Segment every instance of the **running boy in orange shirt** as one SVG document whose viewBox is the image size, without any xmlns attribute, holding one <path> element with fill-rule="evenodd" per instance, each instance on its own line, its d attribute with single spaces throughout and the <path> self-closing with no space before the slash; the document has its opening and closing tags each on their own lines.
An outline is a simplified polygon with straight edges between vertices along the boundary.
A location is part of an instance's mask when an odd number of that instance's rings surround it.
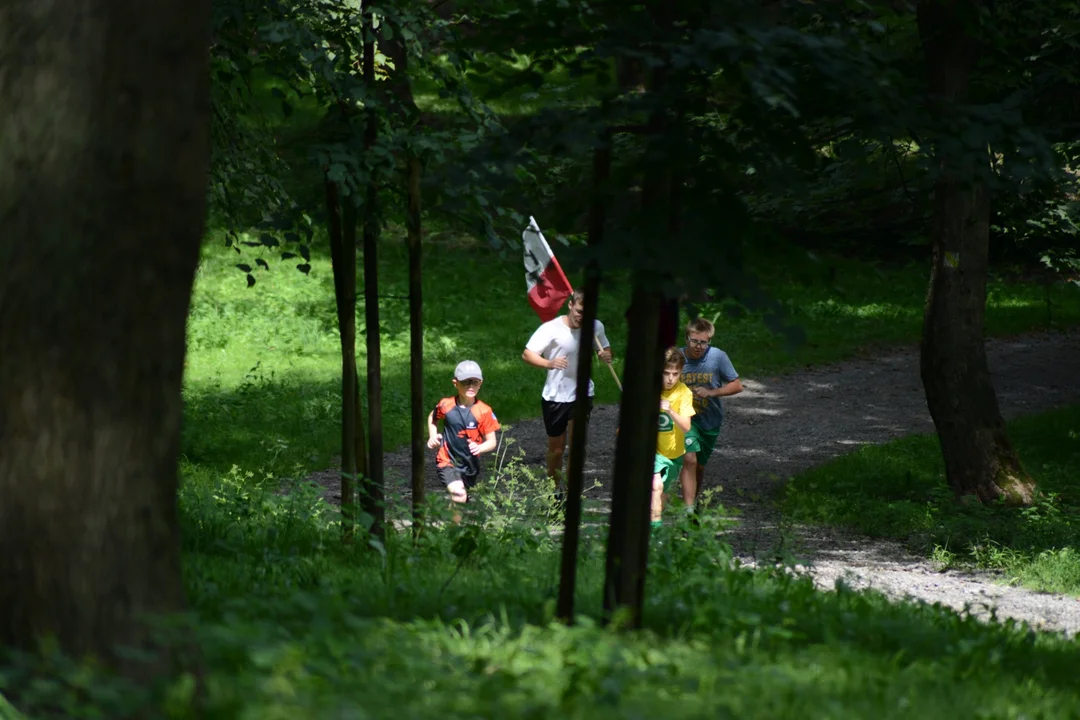
<svg viewBox="0 0 1080 720">
<path fill-rule="evenodd" d="M 465 360 L 456 365 L 453 381 L 457 395 L 441 399 L 428 417 L 429 435 L 428 449 L 438 448 L 436 463 L 439 478 L 445 485 L 453 503 L 467 503 L 468 490 L 476 485 L 480 470 L 479 456 L 495 449 L 497 445 L 496 433 L 501 427 L 491 407 L 477 399 L 483 380 L 481 369 L 475 361 Z M 443 433 L 439 434 L 436 422 L 443 420 Z M 460 512 L 454 511 L 454 522 L 461 522 Z"/>
</svg>

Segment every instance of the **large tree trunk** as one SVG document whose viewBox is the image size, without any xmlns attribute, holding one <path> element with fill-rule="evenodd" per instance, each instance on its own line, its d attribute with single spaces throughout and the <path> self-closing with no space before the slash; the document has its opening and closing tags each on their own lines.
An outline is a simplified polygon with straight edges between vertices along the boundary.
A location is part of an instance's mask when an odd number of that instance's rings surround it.
<svg viewBox="0 0 1080 720">
<path fill-rule="evenodd" d="M 924 315 L 920 367 L 929 409 L 939 436 L 949 484 L 958 496 L 975 496 L 984 503 L 1001 499 L 1010 504 L 1028 504 L 1033 499 L 1034 483 L 1024 471 L 1008 438 L 988 369 L 984 333 L 989 244 L 990 197 L 985 181 L 980 177 L 989 161 L 985 149 L 970 149 L 970 158 L 954 158 L 938 147 L 939 176 L 936 184 L 932 221 L 933 265 Z M 964 99 L 969 83 L 968 76 L 978 54 L 981 1 L 925 0 L 918 5 L 918 26 L 924 48 L 933 103 L 939 117 L 957 117 L 955 106 Z"/>
<path fill-rule="evenodd" d="M 164 654 L 147 661 L 121 660 L 116 646 L 149 646 L 150 632 L 139 616 L 180 611 L 185 605 L 180 566 L 177 499 L 186 321 L 205 218 L 209 163 L 209 83 L 210 3 L 206 0 L 64 4 L 48 0 L 7 1 L 0 12 L 0 273 L 0 597 L 0 645 L 33 651 L 42 636 L 53 636 L 69 654 L 95 654 L 140 679 L 165 670 Z"/>
</svg>

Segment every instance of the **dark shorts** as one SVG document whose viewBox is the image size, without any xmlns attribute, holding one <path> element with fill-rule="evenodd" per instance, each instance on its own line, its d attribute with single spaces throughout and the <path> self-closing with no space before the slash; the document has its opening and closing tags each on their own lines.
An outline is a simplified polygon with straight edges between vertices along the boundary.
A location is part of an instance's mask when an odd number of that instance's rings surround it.
<svg viewBox="0 0 1080 720">
<path fill-rule="evenodd" d="M 545 427 L 548 437 L 561 437 L 566 433 L 569 422 L 573 420 L 575 402 L 558 402 L 542 400 L 542 411 Z M 588 397 L 587 402 L 589 415 L 593 407 L 593 397 Z"/>
<path fill-rule="evenodd" d="M 447 486 L 456 481 L 462 481 L 467 489 L 470 489 L 476 485 L 478 481 L 479 475 L 464 475 L 459 469 L 452 467 L 437 467 L 437 473 L 440 481 Z"/>
</svg>

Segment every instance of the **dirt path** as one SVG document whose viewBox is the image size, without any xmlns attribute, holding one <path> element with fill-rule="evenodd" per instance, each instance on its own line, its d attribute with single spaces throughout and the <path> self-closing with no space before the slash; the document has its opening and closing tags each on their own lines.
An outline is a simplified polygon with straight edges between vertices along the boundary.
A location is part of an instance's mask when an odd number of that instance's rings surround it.
<svg viewBox="0 0 1080 720">
<path fill-rule="evenodd" d="M 933 431 L 919 378 L 917 352 L 913 348 L 870 359 L 860 359 L 782 375 L 744 379 L 745 392 L 726 402 L 726 422 L 716 454 L 707 469 L 706 487 L 720 486 L 719 502 L 740 511 L 739 524 L 728 537 L 736 552 L 746 563 L 772 557 L 781 542 L 780 516 L 772 497 L 788 477 L 868 443 L 882 443 L 912 433 Z M 1038 627 L 1080 633 L 1080 598 L 1039 593 L 998 583 L 992 575 L 937 570 L 925 559 L 916 557 L 897 544 L 816 527 L 789 527 L 788 552 L 800 558 L 819 584 L 829 588 L 841 576 L 856 587 L 872 586 L 894 597 L 912 597 L 956 607 L 980 603 L 996 607 L 998 616 L 1025 620 Z M 1080 400 L 1080 379 L 1076 372 L 1080 358 L 1080 332 L 1042 334 L 988 342 L 990 367 L 1003 412 L 1009 419 Z M 590 424 L 585 485 L 599 480 L 605 487 L 589 494 L 604 495 L 613 461 L 617 406 L 597 406 Z M 543 465 L 545 439 L 540 419 L 518 422 L 507 433 L 528 464 Z M 408 450 L 386 455 L 387 482 L 403 483 L 409 472 Z M 334 470 L 310 477 L 327 488 L 328 500 L 340 491 Z M 433 468 L 429 469 L 428 488 L 440 490 Z M 535 388 L 539 405 L 540 377 Z"/>
</svg>

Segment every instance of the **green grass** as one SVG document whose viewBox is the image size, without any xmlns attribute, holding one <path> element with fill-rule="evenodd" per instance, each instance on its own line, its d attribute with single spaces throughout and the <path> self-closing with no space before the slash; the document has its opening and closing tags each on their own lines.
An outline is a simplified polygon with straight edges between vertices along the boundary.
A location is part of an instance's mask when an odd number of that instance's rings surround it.
<svg viewBox="0 0 1080 720">
<path fill-rule="evenodd" d="M 947 489 L 937 436 L 914 436 L 880 446 L 868 446 L 794 478 L 789 484 L 783 505 L 787 518 L 794 522 L 849 526 L 871 536 L 900 539 L 944 565 L 965 565 L 1001 571 L 1004 579 L 1040 590 L 1080 595 L 1080 490 L 1080 405 L 1009 423 L 1010 436 L 1043 496 L 1033 507 L 1021 510 L 957 503 Z"/>
<path fill-rule="evenodd" d="M 515 522 L 464 525 L 427 533 L 417 545 L 404 535 L 391 535 L 380 551 L 342 548 L 334 519 L 311 491 L 299 486 L 286 498 L 256 487 L 241 473 L 186 484 L 180 498 L 185 574 L 192 612 L 162 627 L 162 638 L 180 650 L 192 641 L 198 641 L 207 694 L 201 718 L 505 718 L 667 718 L 832 718 L 1071 717 L 1080 711 L 1074 676 L 1080 650 L 1076 643 L 1009 623 L 988 625 L 937 606 L 892 603 L 875 593 L 816 591 L 811 581 L 776 570 L 732 567 L 730 548 L 716 539 L 717 514 L 706 514 L 703 530 L 673 524 L 659 530 L 651 549 L 644 631 L 613 633 L 599 627 L 604 532 L 590 530 L 583 539 L 576 626 L 567 628 L 552 621 L 559 557 L 558 538 L 519 512 Z M 121 717 L 134 707 L 153 707 L 150 717 L 192 718 L 193 676 L 183 672 L 164 687 L 137 689 L 45 650 L 40 656 L 0 658 L 0 692 L 21 691 L 20 704 L 29 717 Z"/>
<path fill-rule="evenodd" d="M 721 346 L 729 352 L 740 374 L 751 377 L 822 364 L 889 347 L 915 344 L 919 337 L 928 278 L 928 263 L 885 264 L 826 255 L 809 258 L 807 253 L 795 247 L 774 247 L 752 250 L 751 267 L 783 309 L 788 323 L 802 329 L 806 338 L 798 348 L 787 348 L 757 314 L 741 320 L 726 320 L 721 313 L 717 337 Z M 986 331 L 988 336 L 1010 336 L 1040 329 L 1072 327 L 1080 323 L 1080 288 L 1062 282 L 1048 286 L 1008 280 L 994 274 L 988 284 Z M 703 314 L 711 319 L 723 310 L 722 305 L 703 305 Z"/>
<path fill-rule="evenodd" d="M 224 472 L 232 466 L 288 472 L 297 464 L 324 467 L 340 439 L 340 353 L 329 259 L 313 254 L 311 275 L 306 277 L 286 263 L 260 274 L 257 285 L 247 289 L 242 273 L 233 267 L 238 256 L 215 245 L 206 248 L 199 272 L 189 326 L 189 349 L 186 388 L 185 458 L 188 464 Z M 526 340 L 540 323 L 525 299 L 524 270 L 516 254 L 506 257 L 469 241 L 430 242 L 425 249 L 424 359 L 426 404 L 453 393 L 451 379 L 454 366 L 465 357 L 478 361 L 486 374 L 481 398 L 493 406 L 503 423 L 538 414 L 544 374 L 519 359 Z M 397 239 L 383 242 L 380 259 L 383 401 L 387 449 L 407 443 L 409 429 L 409 334 L 405 245 Z M 603 299 L 600 314 L 612 327 L 617 352 L 622 349 L 624 294 L 619 291 Z M 608 373 L 596 378 L 598 402 L 616 402 L 619 391 Z M 367 374 L 362 334 L 359 363 L 362 378 Z M 365 332 L 363 302 L 358 309 L 358 332 Z"/>
<path fill-rule="evenodd" d="M 314 252 L 310 277 L 293 270 L 292 263 L 272 263 L 270 271 L 258 271 L 258 283 L 249 289 L 234 264 L 242 258 L 215 239 L 206 246 L 197 278 L 189 326 L 184 452 L 187 466 L 223 474 L 233 465 L 278 475 L 291 474 L 296 466 L 325 468 L 339 441 L 340 360 L 329 258 Z M 876 270 L 869 263 L 829 258 L 820 264 L 808 263 L 803 253 L 774 251 L 769 262 L 756 262 L 763 279 L 808 341 L 792 349 L 769 330 L 760 312 L 720 321 L 716 343 L 729 352 L 741 376 L 750 378 L 838 360 L 876 347 L 915 342 L 919 333 L 926 269 L 915 265 Z M 538 415 L 543 374 L 519 360 L 525 342 L 539 322 L 525 300 L 523 269 L 517 252 L 502 253 L 468 239 L 440 236 L 425 246 L 425 403 L 452 392 L 451 369 L 464 357 L 476 359 L 486 372 L 482 397 L 493 406 L 503 424 Z M 400 448 L 408 439 L 408 320 L 405 246 L 398 234 L 388 232 L 379 252 L 386 449 Z M 987 327 L 992 334 L 1011 334 L 1048 326 L 1044 287 L 996 281 L 992 285 Z M 620 371 L 625 347 L 626 284 L 614 281 L 605 289 L 600 306 Z M 1059 286 L 1052 289 L 1054 327 L 1075 325 L 1080 319 L 1080 288 Z M 619 392 L 608 373 L 597 367 L 597 402 L 617 402 Z M 722 309 L 709 304 L 702 309 L 710 318 Z M 358 309 L 358 326 L 364 328 L 363 302 Z M 360 371 L 366 370 L 361 335 Z"/>
</svg>

